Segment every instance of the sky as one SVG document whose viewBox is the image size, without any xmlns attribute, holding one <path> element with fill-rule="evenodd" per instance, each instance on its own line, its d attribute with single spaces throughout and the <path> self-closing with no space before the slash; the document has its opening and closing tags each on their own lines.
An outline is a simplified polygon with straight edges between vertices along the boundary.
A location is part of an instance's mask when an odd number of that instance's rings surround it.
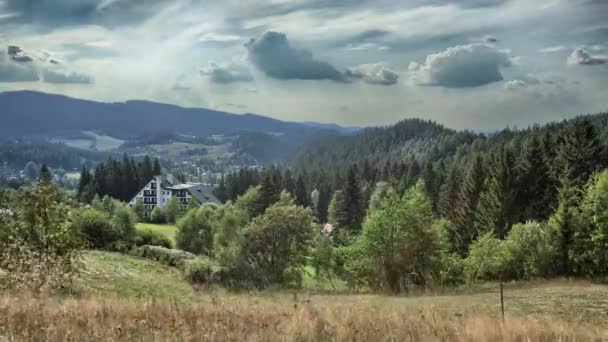
<svg viewBox="0 0 608 342">
<path fill-rule="evenodd" d="M 373 126 L 390 124 L 411 117 L 430 119 L 456 129 L 489 129 L 526 126 L 608 109 L 608 0 L 225 0 L 219 1 L 171 0 L 0 0 L 0 91 L 28 89 L 108 102 L 142 99 L 191 107 L 203 107 L 235 113 L 255 113 L 283 120 L 329 122 L 352 126 Z"/>
</svg>

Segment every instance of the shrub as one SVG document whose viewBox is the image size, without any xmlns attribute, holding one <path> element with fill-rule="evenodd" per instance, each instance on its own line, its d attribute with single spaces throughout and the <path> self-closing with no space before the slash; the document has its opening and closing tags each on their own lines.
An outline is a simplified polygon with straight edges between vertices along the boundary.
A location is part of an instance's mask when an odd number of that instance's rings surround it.
<svg viewBox="0 0 608 342">
<path fill-rule="evenodd" d="M 552 275 L 554 268 L 553 263 L 557 256 L 554 246 L 552 246 L 552 237 L 546 225 L 542 225 L 536 222 L 528 222 L 527 224 L 515 224 L 504 242 L 504 258 L 502 261 L 506 264 L 503 266 L 505 278 L 514 279 L 528 279 Z"/>
<path fill-rule="evenodd" d="M 307 264 L 311 249 L 313 234 L 315 230 L 311 209 L 289 205 L 282 205 L 278 203 L 266 209 L 264 214 L 255 218 L 246 229 L 243 250 L 249 269 L 247 274 L 256 286 L 261 287 L 273 284 L 284 285 L 299 283 L 302 268 Z"/>
<path fill-rule="evenodd" d="M 121 204 L 117 204 L 114 208 L 113 217 L 112 215 L 111 223 L 114 229 L 118 234 L 120 240 L 125 241 L 133 241 L 135 237 L 136 233 L 135 222 L 136 218 L 132 211 L 127 207 Z"/>
<path fill-rule="evenodd" d="M 194 284 L 210 284 L 220 282 L 224 279 L 225 268 L 219 265 L 219 263 L 212 259 L 205 257 L 199 257 L 194 259 L 186 260 L 184 266 L 184 273 L 187 280 Z"/>
<path fill-rule="evenodd" d="M 166 223 L 162 210 L 157 206 L 156 205 L 152 211 L 151 210 L 150 217 L 150 222 L 159 224 Z"/>
<path fill-rule="evenodd" d="M 199 209 L 188 212 L 186 216 L 179 220 L 177 225 L 176 240 L 177 247 L 181 249 L 195 254 L 204 255 L 210 255 L 212 251 L 214 235 L 213 232 L 213 224 L 214 208 L 206 205 Z"/>
<path fill-rule="evenodd" d="M 156 246 L 150 246 L 146 245 L 134 249 L 132 252 L 133 255 L 152 260 L 159 262 L 168 266 L 182 268 L 182 270 L 185 265 L 185 261 L 196 258 L 194 254 L 184 251 L 172 249 Z"/>
<path fill-rule="evenodd" d="M 177 197 L 172 197 L 165 205 L 162 210 L 162 212 L 167 223 L 171 223 L 171 224 L 175 223 L 180 215 L 181 212 L 180 203 Z"/>
<path fill-rule="evenodd" d="M 135 241 L 137 246 L 142 246 L 146 245 L 153 246 L 158 246 L 170 249 L 172 248 L 172 241 L 167 237 L 161 233 L 149 230 L 140 230 L 136 232 L 136 239 Z"/>
<path fill-rule="evenodd" d="M 90 245 L 93 248 L 107 248 L 113 243 L 119 241 L 121 238 L 121 233 L 112 225 L 110 217 L 106 213 L 93 209 L 88 209 L 75 212 L 72 216 L 72 225 L 78 229 L 79 229 L 85 239 Z"/>
<path fill-rule="evenodd" d="M 482 236 L 471 245 L 469 255 L 465 261 L 465 265 L 464 268 L 466 277 L 469 282 L 473 282 L 476 280 L 495 280 L 502 276 L 502 268 L 504 264 L 504 254 L 503 242 L 494 236 L 493 232 L 489 232 Z"/>
</svg>

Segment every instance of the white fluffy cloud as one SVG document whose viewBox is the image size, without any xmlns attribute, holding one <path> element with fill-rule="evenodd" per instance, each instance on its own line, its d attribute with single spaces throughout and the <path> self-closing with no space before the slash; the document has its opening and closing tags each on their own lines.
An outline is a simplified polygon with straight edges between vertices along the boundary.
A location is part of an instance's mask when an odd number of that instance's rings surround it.
<svg viewBox="0 0 608 342">
<path fill-rule="evenodd" d="M 567 63 L 573 65 L 598 65 L 607 63 L 608 57 L 604 56 L 593 56 L 589 54 L 589 53 L 582 49 L 575 49 L 572 53 L 568 58 Z"/>
<path fill-rule="evenodd" d="M 399 74 L 391 69 L 384 63 L 380 62 L 381 63 L 369 64 L 363 64 L 347 69 L 346 76 L 353 79 L 359 79 L 366 83 L 380 85 L 393 85 L 397 83 L 399 79 Z"/>
<path fill-rule="evenodd" d="M 419 85 L 440 86 L 452 88 L 471 87 L 475 87 L 501 81 L 504 79 L 500 68 L 510 67 L 513 63 L 513 59 L 508 50 L 500 50 L 493 46 L 476 42 L 475 44 L 463 45 L 451 47 L 441 52 L 428 55 L 423 63 L 412 62 L 409 67 L 410 75 L 410 79 L 415 83 Z"/>
</svg>

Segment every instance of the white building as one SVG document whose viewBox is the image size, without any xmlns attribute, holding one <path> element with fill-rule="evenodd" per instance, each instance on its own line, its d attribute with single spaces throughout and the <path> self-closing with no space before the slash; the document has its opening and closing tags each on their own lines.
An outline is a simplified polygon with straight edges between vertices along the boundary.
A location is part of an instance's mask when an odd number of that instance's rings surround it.
<svg viewBox="0 0 608 342">
<path fill-rule="evenodd" d="M 191 199 L 195 200 L 201 205 L 207 203 L 213 203 L 218 205 L 222 204 L 212 192 L 210 188 L 200 183 L 182 183 L 170 174 L 165 176 L 156 176 L 145 185 L 132 199 L 129 203 L 130 207 L 136 204 L 137 199 L 141 199 L 146 209 L 151 210 L 158 205 L 161 209 L 172 197 L 177 197 L 183 207 L 187 206 Z"/>
</svg>

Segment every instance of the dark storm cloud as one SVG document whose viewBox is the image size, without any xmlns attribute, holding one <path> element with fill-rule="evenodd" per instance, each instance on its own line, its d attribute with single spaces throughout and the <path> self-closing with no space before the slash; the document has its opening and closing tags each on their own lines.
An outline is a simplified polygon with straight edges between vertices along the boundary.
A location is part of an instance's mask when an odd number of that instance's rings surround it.
<svg viewBox="0 0 608 342">
<path fill-rule="evenodd" d="M 345 76 L 337 69 L 329 63 L 321 61 L 315 59 L 310 51 L 302 49 L 298 49 L 291 46 L 285 34 L 277 32 L 268 32 L 258 39 L 253 39 L 246 45 L 248 52 L 248 58 L 253 65 L 268 76 L 274 78 L 284 80 L 294 79 L 307 80 L 331 80 L 341 82 L 346 82 Z"/>
</svg>

